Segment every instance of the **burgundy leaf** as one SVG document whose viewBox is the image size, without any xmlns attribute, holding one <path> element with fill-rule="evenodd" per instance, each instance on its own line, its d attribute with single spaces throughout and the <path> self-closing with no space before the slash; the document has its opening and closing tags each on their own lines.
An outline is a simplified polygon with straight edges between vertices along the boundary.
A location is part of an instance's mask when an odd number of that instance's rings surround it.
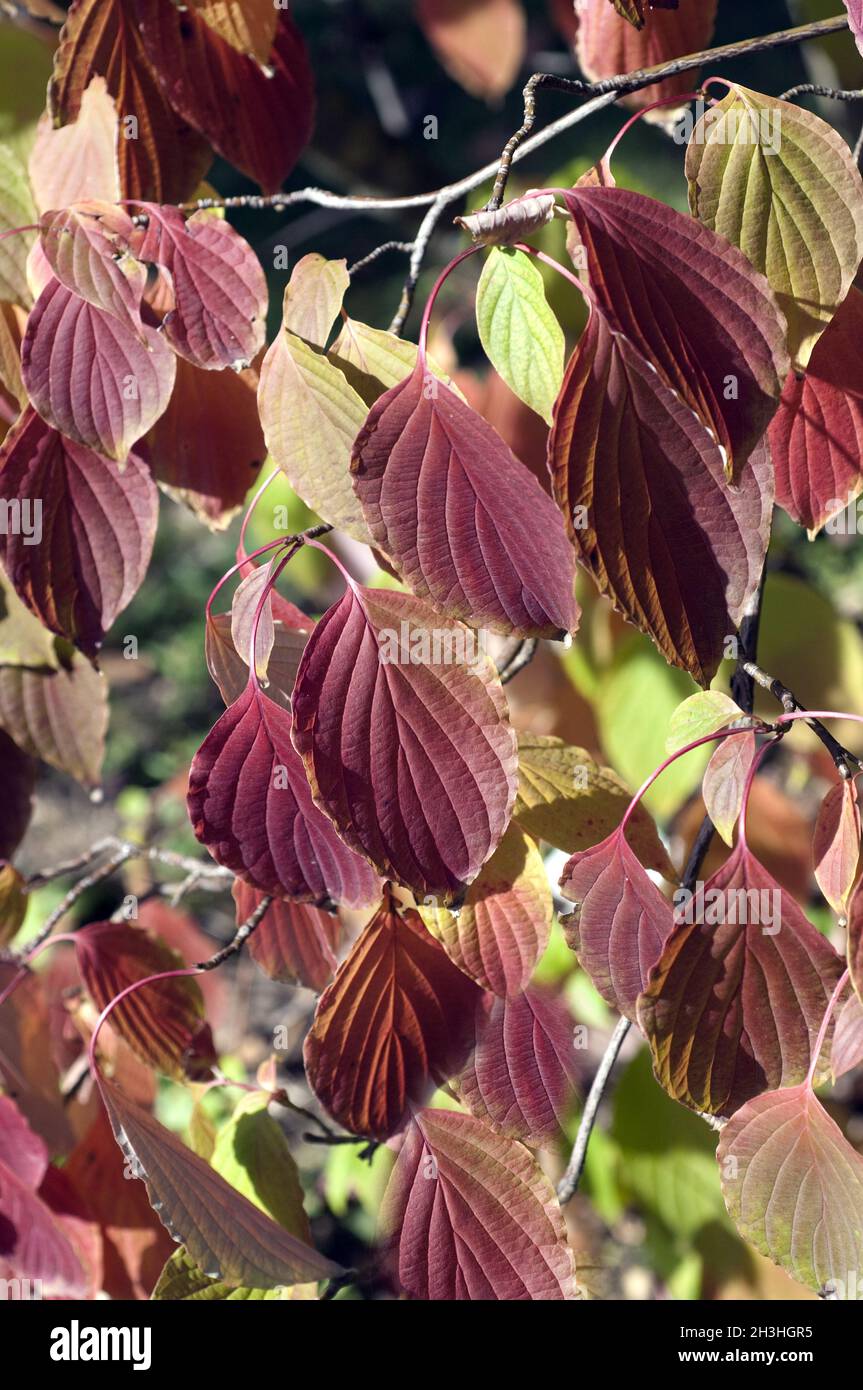
<svg viewBox="0 0 863 1390">
<path fill-rule="evenodd" d="M 804 374 L 789 373 L 777 413 L 770 426 L 769 439 L 775 466 L 777 501 L 792 518 L 814 535 L 831 519 L 846 508 L 863 489 L 863 471 L 860 460 L 863 449 L 863 366 L 858 348 L 863 330 L 863 294 L 853 287 L 817 343 Z"/>
<path fill-rule="evenodd" d="M 266 67 L 230 46 L 190 9 L 179 10 L 168 0 L 133 0 L 131 5 L 143 45 L 172 107 L 228 161 L 257 182 L 266 194 L 275 192 L 296 163 L 311 134 L 314 105 L 313 80 L 303 39 L 292 17 L 281 9 L 274 44 Z"/>
<path fill-rule="evenodd" d="M 863 892 L 858 888 L 852 898 L 848 915 L 847 938 L 847 958 L 851 981 L 857 996 L 863 1002 Z"/>
<path fill-rule="evenodd" d="M 740 840 L 725 865 L 687 901 L 678 901 L 674 928 L 638 1006 L 638 1019 L 652 1049 L 656 1078 L 674 1098 L 699 1111 L 729 1115 L 759 1093 L 801 1083 L 811 1062 L 811 1050 L 844 964 L 824 936 L 808 921 L 795 901 L 764 869 Z M 816 1084 L 827 1077 L 832 1024 L 816 1068 Z"/>
<path fill-rule="evenodd" d="M 417 596 L 431 602 L 438 611 L 480 627 L 526 636 L 561 637 L 575 628 L 579 614 L 574 598 L 574 561 L 560 518 L 546 493 L 492 427 L 418 361 L 413 373 L 378 399 L 354 445 L 352 464 L 355 489 L 372 537 Z"/>
<path fill-rule="evenodd" d="M 459 1097 L 474 1115 L 496 1131 L 536 1147 L 555 1146 L 562 1137 L 562 1127 L 573 1099 L 577 1078 L 572 1021 L 563 1000 L 533 987 L 512 999 L 495 999 L 491 1005 L 472 1059 L 455 1084 Z"/>
<path fill-rule="evenodd" d="M 388 898 L 362 933 L 318 1002 L 314 1022 L 305 1042 L 304 1057 L 310 1086 L 331 1115 L 348 1131 L 384 1141 L 399 1128 L 411 1103 L 421 1103 L 436 1086 L 460 1068 L 474 1040 L 474 1020 L 481 993 L 450 961 L 440 945 L 429 935 L 416 911 L 399 912 Z"/>
<path fill-rule="evenodd" d="M 326 612 L 311 635 L 300 665 L 293 696 L 295 746 L 303 758 L 316 801 L 332 819 L 345 841 L 371 861 L 380 873 L 410 887 L 419 899 L 435 893 L 449 899 L 462 893 L 501 840 L 515 799 L 517 767 L 516 743 L 498 677 L 484 656 L 460 662 L 457 650 L 474 652 L 475 635 L 408 595 L 350 584 L 341 600 Z"/>
<path fill-rule="evenodd" d="M 146 1064 L 176 1078 L 209 1079 L 217 1061 L 209 1026 L 205 1021 L 203 999 L 198 982 L 190 976 L 158 981 L 130 993 L 109 1015 L 111 1025 Z M 88 925 L 75 934 L 76 957 L 86 989 L 100 1012 L 130 984 L 156 974 L 184 967 L 187 963 L 155 933 L 129 923 L 104 921 Z"/>
<path fill-rule="evenodd" d="M 600 312 L 655 367 L 664 385 L 682 397 L 725 450 L 727 475 L 737 477 L 774 415 L 789 366 L 785 342 L 785 323 L 766 280 L 735 246 L 691 217 L 643 195 L 615 187 L 580 186 L 564 194 L 586 253 L 591 288 Z"/>
<path fill-rule="evenodd" d="M 227 1283 L 244 1288 L 269 1288 L 338 1277 L 343 1271 L 264 1214 L 139 1105 L 127 1097 L 108 1079 L 99 1077 L 99 1088 L 117 1141 L 136 1177 L 143 1177 L 152 1205 L 162 1222 L 204 1272 Z"/>
<path fill-rule="evenodd" d="M 636 1002 L 648 980 L 650 970 L 658 962 L 673 925 L 672 907 L 650 878 L 619 829 L 596 846 L 573 855 L 564 868 L 560 882 L 562 895 L 577 905 L 574 912 L 563 921 L 568 942 L 605 1001 L 634 1021 Z"/>
<path fill-rule="evenodd" d="M 22 531 L 0 536 L 0 557 L 19 595 L 44 626 L 67 639 L 90 657 L 96 656 L 106 632 L 140 587 L 151 557 L 158 516 L 158 494 L 147 464 L 131 453 L 122 472 L 113 462 L 63 437 L 28 406 L 0 449 L 0 500 L 11 506 L 16 499 L 40 517 L 41 536 L 35 538 Z"/>
<path fill-rule="evenodd" d="M 824 897 L 838 915 L 843 916 L 846 910 L 848 897 L 854 884 L 860 854 L 861 834 L 861 820 L 856 784 L 852 779 L 840 779 L 826 794 L 820 806 L 814 832 L 813 851 L 816 879 Z"/>
<path fill-rule="evenodd" d="M 336 970 L 336 955 L 341 929 L 339 917 L 308 904 L 276 898 L 249 940 L 248 952 L 268 977 L 282 983 L 301 984 L 319 993 L 329 982 Z M 236 906 L 237 923 L 242 923 L 250 917 L 259 903 L 262 895 L 241 880 L 235 880 L 232 891 Z"/>
<path fill-rule="evenodd" d="M 411 1124 L 386 1190 L 381 1215 L 382 1231 L 399 1285 L 413 1298 L 434 1301 L 561 1301 L 575 1297 L 573 1262 L 561 1212 L 552 1188 L 530 1151 L 517 1141 L 496 1134 L 471 1115 L 424 1108 Z"/>
<path fill-rule="evenodd" d="M 337 835 L 331 823 L 314 804 L 303 766 L 291 743 L 291 716 L 250 682 L 241 696 L 223 714 L 198 751 L 190 769 L 188 803 L 190 819 L 198 839 L 208 847 L 214 858 L 261 892 L 308 901 L 334 900 L 353 907 L 371 904 L 379 896 L 378 881 L 370 869 Z"/>
<path fill-rule="evenodd" d="M 68 289 L 98 308 L 141 330 L 141 302 L 147 279 L 146 267 L 129 253 L 130 244 L 135 238 L 135 227 L 128 212 L 110 203 L 91 201 L 43 214 L 40 220 L 42 249 L 55 276 Z"/>
<path fill-rule="evenodd" d="M 0 1095 L 0 1279 L 26 1280 L 41 1291 L 30 1296 L 62 1298 L 83 1298 L 86 1287 L 86 1277 L 72 1245 L 51 1211 L 36 1193 L 48 1166 L 48 1155 L 43 1141 L 32 1131 L 12 1099 Z"/>
<path fill-rule="evenodd" d="M 664 385 L 658 373 L 624 336 L 611 330 L 604 316 L 594 311 L 568 366 L 549 441 L 549 458 L 555 495 L 583 565 L 624 616 L 653 638 L 663 655 L 706 687 L 719 666 L 727 636 L 734 631 L 760 581 L 772 517 L 772 472 L 763 450 L 754 456 L 734 491 L 726 485 L 721 450 L 678 393 Z"/>
<path fill-rule="evenodd" d="M 29 318 L 22 346 L 22 378 L 33 405 L 46 422 L 74 441 L 122 463 L 135 442 L 149 429 L 168 405 L 175 377 L 175 358 L 161 334 L 145 325 L 142 335 L 113 315 L 100 310 L 53 279 L 43 289 Z"/>
<path fill-rule="evenodd" d="M 157 264 L 170 274 L 174 306 L 163 319 L 162 330 L 175 351 L 200 369 L 247 368 L 264 344 L 267 306 L 266 280 L 261 266 L 251 247 L 227 222 L 209 212 L 198 212 L 186 220 L 178 208 L 141 204 L 143 213 L 150 221 L 136 254 L 144 261 Z"/>
</svg>

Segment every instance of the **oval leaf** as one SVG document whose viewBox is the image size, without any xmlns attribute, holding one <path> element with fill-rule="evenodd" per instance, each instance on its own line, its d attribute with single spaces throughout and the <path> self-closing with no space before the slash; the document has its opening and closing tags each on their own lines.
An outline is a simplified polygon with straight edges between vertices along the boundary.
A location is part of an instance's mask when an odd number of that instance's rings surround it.
<svg viewBox="0 0 863 1390">
<path fill-rule="evenodd" d="M 563 381 L 565 341 L 563 331 L 547 301 L 541 272 L 528 255 L 520 251 L 492 248 L 484 266 L 477 289 L 476 308 L 477 326 L 484 351 L 492 364 L 518 397 L 551 424 L 553 405 Z"/>
<path fill-rule="evenodd" d="M 302 658 L 293 696 L 295 745 L 304 761 L 316 802 L 326 811 L 347 843 L 367 857 L 380 873 L 410 887 L 419 901 L 429 893 L 448 899 L 460 895 L 498 845 L 508 822 L 515 794 L 516 746 L 503 691 L 492 665 L 484 657 L 466 664 L 458 656 L 473 650 L 473 634 L 408 595 L 350 585 L 339 603 L 330 608 L 313 631 Z"/>
<path fill-rule="evenodd" d="M 474 1016 L 482 994 L 453 964 L 414 911 L 399 912 L 388 899 L 369 923 L 318 1002 L 314 1022 L 305 1042 L 304 1057 L 309 1084 L 330 1114 L 348 1131 L 384 1141 L 399 1128 L 411 1103 L 421 1103 L 432 1089 L 459 1069 L 474 1040 Z"/>
<path fill-rule="evenodd" d="M 861 831 L 861 818 L 855 781 L 843 779 L 829 790 L 821 803 L 814 831 L 813 852 L 816 879 L 823 895 L 834 911 L 841 917 L 845 915 L 849 896 L 855 880 L 860 853 Z"/>
</svg>

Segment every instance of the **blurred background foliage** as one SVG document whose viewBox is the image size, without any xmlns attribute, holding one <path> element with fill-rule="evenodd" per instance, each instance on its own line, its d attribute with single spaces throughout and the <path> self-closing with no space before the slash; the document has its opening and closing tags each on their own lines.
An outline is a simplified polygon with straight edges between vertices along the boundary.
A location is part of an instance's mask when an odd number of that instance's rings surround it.
<svg viewBox="0 0 863 1390">
<path fill-rule="evenodd" d="M 212 587 L 232 562 L 239 524 L 212 534 L 180 506 L 164 497 L 154 559 L 144 587 L 108 638 L 104 663 L 113 688 L 104 802 L 94 806 L 64 778 L 43 771 L 36 814 L 21 863 L 32 871 L 79 851 L 107 831 L 146 836 L 197 854 L 183 805 L 188 762 L 223 706 L 203 662 L 203 608 Z M 576 73 L 558 18 L 568 5 L 526 0 L 529 57 L 510 93 L 494 105 L 472 97 L 446 74 L 404 0 L 293 0 L 292 10 L 308 41 L 318 82 L 317 133 L 287 186 L 321 185 L 339 192 L 402 195 L 434 189 L 495 158 L 522 118 L 521 86 L 533 70 Z M 715 1136 L 703 1122 L 666 1098 L 653 1081 L 645 1052 L 630 1038 L 617 1085 L 591 1145 L 584 1191 L 572 1205 L 570 1218 L 584 1292 L 599 1297 L 808 1297 L 739 1242 L 724 1212 L 713 1155 Z M 636 786 L 663 757 L 669 714 L 695 687 L 582 584 L 583 628 L 571 650 L 546 647 L 508 689 L 518 725 L 584 745 Z M 776 518 L 759 648 L 761 663 L 812 707 L 859 709 L 863 680 L 863 549 L 856 536 L 820 535 L 813 543 L 781 513 Z M 784 750 L 758 782 L 753 803 L 753 848 L 827 931 L 831 920 L 814 888 L 809 849 L 813 813 L 832 773 L 819 745 L 798 726 L 794 756 Z M 364 1265 L 391 1156 L 381 1148 L 367 1161 L 356 1144 L 323 1151 L 301 1138 L 308 1125 L 288 1115 L 292 1150 L 300 1163 L 318 1244 L 346 1264 Z M 286 213 L 244 212 L 233 219 L 268 269 L 273 335 L 289 271 L 274 269 L 278 247 L 287 248 L 290 266 L 310 250 L 354 263 L 386 240 L 411 240 L 423 210 L 376 216 L 300 206 Z M 477 264 L 472 261 L 449 279 L 440 299 L 432 336 L 432 353 L 539 476 L 544 468 L 545 426 L 486 370 L 472 314 Z M 234 969 L 219 1035 L 238 1076 L 269 1052 L 274 1026 L 287 1024 L 293 1041 L 280 1061 L 299 1096 L 304 1086 L 299 1045 L 315 1000 L 308 993 L 271 985 L 245 959 Z M 0 138 L 26 154 L 51 70 L 51 48 L 27 29 L 0 23 Z M 781 49 L 719 69 L 756 89 L 776 94 L 805 79 L 860 87 L 863 67 L 849 36 L 801 49 Z M 657 128 L 640 122 L 614 157 L 617 182 L 686 209 L 682 149 Z M 569 184 L 600 156 L 625 117 L 608 109 L 518 165 L 510 195 L 537 184 Z M 613 1021 L 556 930 L 537 978 L 564 989 L 575 1019 L 587 1028 L 584 1070 L 588 1080 Z M 663 777 L 647 798 L 680 862 L 703 814 L 695 789 L 706 758 L 692 753 Z M 743 38 L 837 12 L 837 0 L 720 0 L 716 43 Z M 346 301 L 350 315 L 386 328 L 399 302 L 406 258 L 391 252 L 357 274 Z M 308 550 L 292 563 L 280 583 L 285 595 L 316 616 L 339 594 L 340 583 L 323 555 Z M 274 536 L 273 508 L 287 505 L 291 531 L 313 519 L 281 480 L 268 491 L 249 530 L 249 550 Z M 197 893 L 185 905 L 210 939 L 227 937 L 233 916 L 231 900 Z M 447 216 L 430 246 L 416 304 L 441 266 L 465 244 Z M 583 323 L 580 299 L 548 271 L 548 294 L 572 345 Z M 863 1140 L 863 1093 L 847 1078 L 832 1096 L 853 1141 Z M 159 1113 L 181 1131 L 190 1124 L 190 1096 L 165 1082 Z M 820 101 L 815 108 L 854 142 L 860 109 Z M 233 169 L 217 162 L 209 180 L 223 196 L 254 191 Z M 81 901 L 82 917 L 108 915 L 117 896 L 99 889 Z M 361 578 L 385 583 L 368 552 L 345 551 Z M 32 927 L 58 902 L 61 889 L 50 887 L 33 896 Z M 568 97 L 541 93 L 541 122 L 567 109 Z M 563 228 L 543 232 L 546 250 L 565 258 Z M 224 1095 L 205 1102 L 216 1122 L 226 1115 Z M 122 657 L 125 636 L 138 638 L 138 659 Z M 839 735 L 861 752 L 859 729 L 851 725 Z M 437 118 L 437 139 L 425 139 L 425 117 Z M 468 206 L 481 207 L 489 190 L 478 190 Z M 416 305 L 406 331 L 415 337 L 419 315 Z M 561 1155 L 551 1155 L 549 1171 L 560 1172 Z"/>
</svg>

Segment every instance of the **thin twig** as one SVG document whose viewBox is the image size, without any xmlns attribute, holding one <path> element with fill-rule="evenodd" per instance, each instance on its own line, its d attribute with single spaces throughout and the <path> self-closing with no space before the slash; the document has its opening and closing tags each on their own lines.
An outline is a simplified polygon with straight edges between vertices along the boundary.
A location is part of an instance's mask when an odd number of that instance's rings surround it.
<svg viewBox="0 0 863 1390">
<path fill-rule="evenodd" d="M 561 1205 L 566 1204 L 576 1192 L 584 1169 L 589 1142 L 606 1086 L 622 1046 L 632 1025 L 627 1018 L 621 1016 L 616 1026 L 594 1078 L 580 1122 L 576 1139 L 565 1174 L 558 1185 L 557 1194 Z"/>
<path fill-rule="evenodd" d="M 498 668 L 501 684 L 507 684 L 518 674 L 530 664 L 534 657 L 538 648 L 538 640 L 533 638 L 519 640 L 517 645 L 511 653 L 507 653 Z"/>
<path fill-rule="evenodd" d="M 384 255 L 393 251 L 408 254 L 412 254 L 415 243 L 391 240 L 380 245 L 371 252 L 348 267 L 347 274 L 351 278 Z"/>
<path fill-rule="evenodd" d="M 841 777 L 847 781 L 853 776 L 854 768 L 860 769 L 863 765 L 859 759 L 839 742 L 820 720 L 814 718 L 803 720 L 813 731 L 830 754 Z M 782 706 L 786 713 L 805 712 L 806 708 L 788 687 L 764 671 L 753 661 L 743 662 L 743 668 L 751 679 L 760 686 L 769 691 Z"/>
<path fill-rule="evenodd" d="M 810 83 L 802 83 L 780 94 L 779 100 L 790 101 L 802 95 L 814 95 L 844 102 L 863 100 L 863 89 L 846 90 L 833 88 L 825 85 Z"/>
<path fill-rule="evenodd" d="M 240 925 L 231 941 L 217 953 L 206 961 L 197 963 L 197 968 L 202 971 L 210 971 L 217 968 L 234 955 L 238 954 L 248 940 L 260 924 L 273 902 L 273 896 L 264 896 L 246 920 Z"/>
</svg>

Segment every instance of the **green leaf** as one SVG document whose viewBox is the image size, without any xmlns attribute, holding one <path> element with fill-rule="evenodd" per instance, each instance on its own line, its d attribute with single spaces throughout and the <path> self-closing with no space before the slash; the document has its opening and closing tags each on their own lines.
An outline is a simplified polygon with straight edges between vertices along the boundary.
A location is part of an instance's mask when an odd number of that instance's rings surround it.
<svg viewBox="0 0 863 1390">
<path fill-rule="evenodd" d="M 350 282 L 344 259 L 329 261 L 318 253 L 312 253 L 301 258 L 294 268 L 284 295 L 284 327 L 313 347 L 324 348 Z"/>
<path fill-rule="evenodd" d="M 351 482 L 350 459 L 352 445 L 367 416 L 366 404 L 331 360 L 284 327 L 268 350 L 261 369 L 257 399 L 268 450 L 302 500 L 323 518 L 360 542 L 369 543 L 370 538 Z"/>
<path fill-rule="evenodd" d="M 848 293 L 863 255 L 863 182 L 846 141 L 828 124 L 806 109 L 732 84 L 727 98 L 706 112 L 693 132 L 685 157 L 692 212 L 706 225 L 735 243 L 767 278 L 789 323 L 789 352 L 799 367 L 805 369 L 817 340 Z"/>
<path fill-rule="evenodd" d="M 708 690 L 699 692 L 689 697 L 677 707 L 671 717 L 666 743 L 666 752 L 670 754 L 698 739 L 709 735 L 733 723 L 743 717 L 743 712 L 729 696 L 720 691 Z"/>
<path fill-rule="evenodd" d="M 0 145 L 0 236 L 14 229 L 35 224 L 38 216 L 31 193 L 26 169 L 16 153 L 7 146 Z M 33 301 L 26 279 L 26 260 L 35 238 L 35 232 L 22 233 L 0 240 L 0 299 L 30 308 Z"/>
<path fill-rule="evenodd" d="M 184 1247 L 179 1247 L 168 1260 L 164 1267 L 151 1297 L 153 1301 L 292 1301 L 298 1299 L 316 1299 L 315 1285 L 298 1285 L 268 1289 L 236 1288 L 209 1277 L 201 1271 L 187 1253 Z"/>
<path fill-rule="evenodd" d="M 308 1221 L 303 1205 L 303 1193 L 296 1165 L 279 1124 L 267 1113 L 268 1097 L 264 1092 L 246 1095 L 239 1103 L 231 1119 L 218 1133 L 210 1162 L 215 1171 L 260 1209 L 301 1240 L 311 1243 Z"/>
<path fill-rule="evenodd" d="M 350 383 L 368 406 L 373 405 L 380 395 L 409 376 L 416 366 L 418 351 L 416 344 L 398 337 L 387 330 L 373 328 L 360 321 L 345 316 L 341 331 L 328 353 L 329 360 L 344 373 Z M 461 397 L 461 393 L 444 371 L 429 357 L 427 364 L 430 371 Z"/>
<path fill-rule="evenodd" d="M 599 766 L 585 750 L 550 736 L 523 734 L 519 736 L 519 784 L 513 818 L 530 834 L 571 855 L 600 842 L 618 826 L 631 800 L 631 793 L 612 769 Z M 640 805 L 634 813 L 628 831 L 628 839 L 645 866 L 656 870 L 673 881 L 674 874 L 652 819 Z"/>
<path fill-rule="evenodd" d="M 476 311 L 478 329 L 483 348 L 491 363 L 517 396 L 551 425 L 553 406 L 563 383 L 565 343 L 563 332 L 547 301 L 541 273 L 525 253 L 512 249 L 492 248 L 485 263 L 477 290 Z"/>
</svg>

